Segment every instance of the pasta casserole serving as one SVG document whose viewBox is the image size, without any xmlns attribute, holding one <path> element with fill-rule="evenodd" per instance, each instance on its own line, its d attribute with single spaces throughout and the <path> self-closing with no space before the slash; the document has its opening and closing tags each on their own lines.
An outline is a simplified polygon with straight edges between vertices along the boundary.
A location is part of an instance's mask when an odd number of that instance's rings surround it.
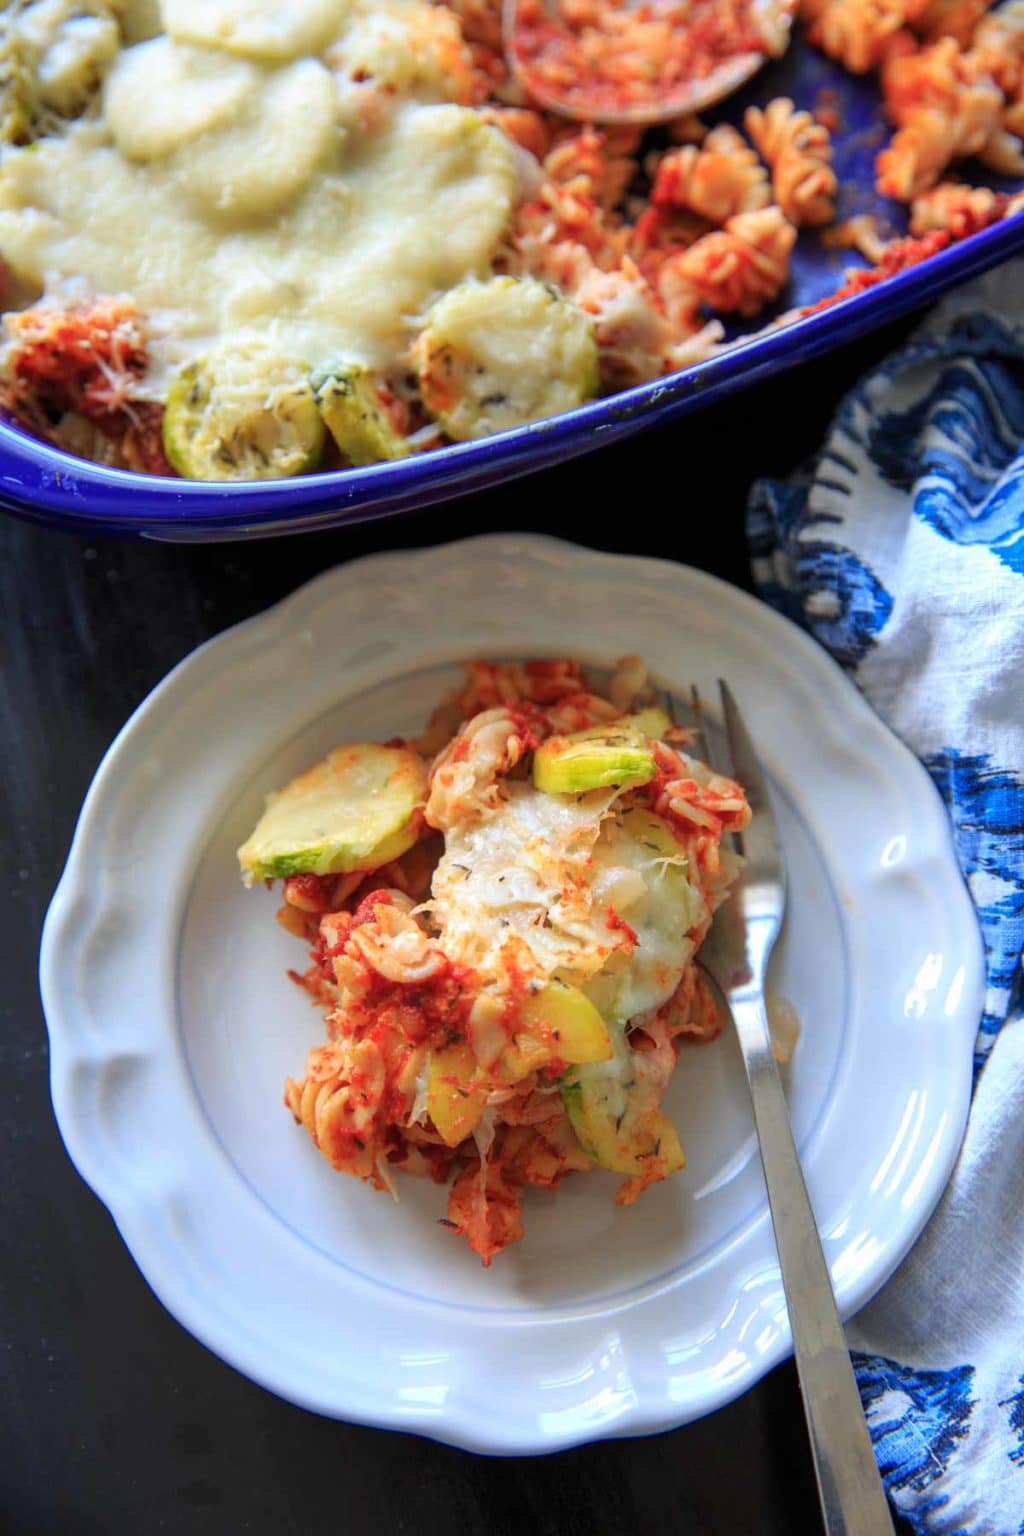
<svg viewBox="0 0 1024 1536">
<path fill-rule="evenodd" d="M 606 689 L 595 692 L 571 659 L 471 664 L 463 687 L 440 704 L 421 739 L 343 745 L 268 799 L 264 815 L 238 854 L 244 882 L 283 880 L 282 925 L 311 946 L 309 967 L 292 975 L 325 1011 L 327 1040 L 310 1049 L 303 1075 L 285 1083 L 285 1104 L 333 1167 L 397 1195 L 397 1174 L 418 1174 L 450 1186 L 445 1223 L 487 1263 L 523 1234 L 522 1191 L 528 1185 L 554 1190 L 565 1175 L 599 1166 L 623 1176 L 616 1199 L 623 1205 L 685 1164 L 678 1132 L 661 1104 L 683 1041 L 707 1039 L 719 1031 L 717 1009 L 694 962 L 696 952 L 739 867 L 730 836 L 750 819 L 742 789 L 687 753 L 688 734 L 648 701 L 645 666 L 632 656 L 619 663 Z"/>
</svg>

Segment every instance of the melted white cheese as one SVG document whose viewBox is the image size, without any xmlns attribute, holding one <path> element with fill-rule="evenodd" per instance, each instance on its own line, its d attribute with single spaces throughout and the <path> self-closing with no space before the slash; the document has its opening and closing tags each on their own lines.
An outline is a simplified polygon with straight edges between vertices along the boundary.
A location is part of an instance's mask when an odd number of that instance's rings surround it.
<svg viewBox="0 0 1024 1536">
<path fill-rule="evenodd" d="M 669 863 L 613 819 L 606 823 L 594 851 L 594 889 L 603 898 L 607 890 L 612 908 L 634 931 L 637 941 L 631 953 L 623 948 L 610 955 L 600 973 L 584 984 L 584 989 L 606 1019 L 628 1020 L 663 1005 L 675 991 L 695 950 L 690 933 L 706 913 L 700 890 L 690 883 L 682 856 L 678 864 Z M 623 890 L 633 891 L 636 880 L 642 884 L 642 893 L 625 903 L 617 893 Z"/>
<path fill-rule="evenodd" d="M 375 98 L 376 113 L 367 121 L 365 92 L 309 57 L 277 67 L 216 48 L 200 49 L 161 38 L 121 51 L 108 84 L 109 116 L 71 124 L 63 136 L 45 137 L 27 150 L 6 149 L 0 162 L 0 254 L 17 274 L 58 303 L 117 293 L 131 296 L 155 333 L 153 386 L 159 393 L 163 369 L 220 339 L 263 340 L 310 367 L 341 356 L 377 367 L 394 366 L 411 338 L 411 328 L 436 296 L 467 278 L 485 276 L 519 192 L 518 158 L 512 144 L 466 108 Z"/>
<path fill-rule="evenodd" d="M 502 787 L 505 798 L 497 810 L 482 818 L 454 824 L 445 833 L 445 851 L 434 874 L 431 909 L 442 930 L 442 948 L 453 958 L 499 978 L 504 968 L 500 952 L 511 936 L 521 941 L 539 976 L 558 972 L 568 977 L 593 974 L 623 937 L 608 929 L 604 916 L 596 914 L 589 878 L 593 868 L 593 852 L 605 817 L 610 814 L 616 791 L 601 791 L 577 798 L 541 794 L 529 782 L 508 782 Z"/>
<path fill-rule="evenodd" d="M 505 784 L 506 799 L 493 814 L 446 831 L 446 849 L 435 873 L 431 909 L 445 953 L 500 980 L 503 968 L 502 950 L 514 936 L 538 977 L 557 975 L 582 987 L 607 1019 L 627 1020 L 662 1005 L 674 992 L 695 949 L 689 933 L 705 916 L 704 900 L 688 878 L 683 856 L 677 865 L 636 839 L 616 817 L 616 791 L 598 791 L 578 798 L 543 794 L 524 781 Z M 636 934 L 636 946 L 618 918 Z"/>
</svg>

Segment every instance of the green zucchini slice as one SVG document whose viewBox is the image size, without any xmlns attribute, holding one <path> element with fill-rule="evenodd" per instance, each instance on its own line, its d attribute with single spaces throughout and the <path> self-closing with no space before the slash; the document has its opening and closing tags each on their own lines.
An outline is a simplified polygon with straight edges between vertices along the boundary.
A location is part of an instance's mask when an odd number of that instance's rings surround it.
<svg viewBox="0 0 1024 1536">
<path fill-rule="evenodd" d="M 367 744 L 338 747 L 323 760 L 268 797 L 265 811 L 252 834 L 237 852 L 244 884 L 302 873 L 325 875 L 375 869 L 402 855 L 418 838 L 419 826 L 418 810 L 425 800 L 427 784 L 425 764 L 412 749 Z"/>
<path fill-rule="evenodd" d="M 316 401 L 326 426 L 341 452 L 352 465 L 359 466 L 402 457 L 409 453 L 408 443 L 394 428 L 381 399 L 376 382 L 370 370 L 358 363 L 348 362 L 325 369 L 316 382 Z"/>
<path fill-rule="evenodd" d="M 685 1159 L 676 1129 L 659 1107 L 659 1090 L 651 1075 L 645 1071 L 644 1054 L 629 1047 L 623 1026 L 608 1026 L 616 1052 L 612 1060 L 576 1066 L 562 1081 L 561 1094 L 570 1121 L 582 1150 L 599 1166 L 626 1175 L 641 1175 L 650 1170 L 652 1160 L 664 1161 L 668 1173 L 683 1168 Z"/>
<path fill-rule="evenodd" d="M 246 346 L 222 347 L 184 366 L 172 381 L 167 398 L 163 428 L 164 447 L 170 464 L 185 478 L 212 481 L 266 480 L 301 474 L 317 467 L 323 448 L 324 428 L 309 380 L 300 365 L 255 342 Z"/>
<path fill-rule="evenodd" d="M 489 435 L 569 410 L 596 393 L 598 385 L 598 356 L 592 321 L 580 308 L 534 279 L 499 276 L 483 282 L 463 282 L 452 289 L 434 305 L 413 350 L 425 406 L 456 442 Z"/>
</svg>

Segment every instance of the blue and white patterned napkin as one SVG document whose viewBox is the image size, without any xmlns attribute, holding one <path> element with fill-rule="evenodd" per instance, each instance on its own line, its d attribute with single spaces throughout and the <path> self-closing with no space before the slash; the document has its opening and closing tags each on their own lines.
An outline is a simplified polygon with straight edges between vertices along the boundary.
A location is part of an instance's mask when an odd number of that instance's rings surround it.
<svg viewBox="0 0 1024 1536">
<path fill-rule="evenodd" d="M 794 483 L 759 482 L 752 495 L 748 523 L 754 575 L 763 597 L 808 629 L 848 671 L 881 716 L 923 760 L 949 808 L 960 861 L 983 926 L 989 986 L 977 1039 L 975 1089 L 966 1140 L 953 1178 L 933 1219 L 894 1278 L 847 1328 L 877 1456 L 892 1503 L 916 1533 L 970 1536 L 1024 1536 L 1024 1016 L 1020 973 L 1024 935 L 1024 263 L 1015 262 L 943 302 L 905 348 L 867 377 L 842 404 L 815 465 Z"/>
</svg>

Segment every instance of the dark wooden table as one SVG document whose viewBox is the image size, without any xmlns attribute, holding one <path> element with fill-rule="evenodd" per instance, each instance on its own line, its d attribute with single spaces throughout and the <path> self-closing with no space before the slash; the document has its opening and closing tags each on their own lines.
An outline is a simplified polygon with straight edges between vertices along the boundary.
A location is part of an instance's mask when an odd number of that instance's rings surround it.
<svg viewBox="0 0 1024 1536">
<path fill-rule="evenodd" d="M 185 1532 L 202 1536 L 402 1533 L 425 1536 L 800 1536 L 820 1529 L 795 1373 L 787 1362 L 737 1402 L 701 1422 L 657 1438 L 599 1444 L 546 1458 L 487 1460 L 421 1440 L 321 1420 L 276 1399 L 210 1355 L 163 1310 L 140 1276 L 106 1211 L 76 1175 L 60 1143 L 49 1105 L 47 1046 L 36 982 L 38 936 L 87 785 L 112 736 L 164 673 L 204 639 L 267 606 L 315 573 L 372 549 L 443 542 L 475 532 L 537 529 L 599 547 L 678 558 L 749 586 L 743 527 L 745 496 L 755 475 L 787 473 L 813 452 L 843 391 L 908 330 L 909 322 L 679 423 L 563 467 L 417 516 L 323 535 L 207 547 L 112 543 L 52 534 L 0 516 L 0 704 L 4 889 L 0 1145 L 0 1529 L 17 1533 L 106 1536 Z"/>
</svg>

